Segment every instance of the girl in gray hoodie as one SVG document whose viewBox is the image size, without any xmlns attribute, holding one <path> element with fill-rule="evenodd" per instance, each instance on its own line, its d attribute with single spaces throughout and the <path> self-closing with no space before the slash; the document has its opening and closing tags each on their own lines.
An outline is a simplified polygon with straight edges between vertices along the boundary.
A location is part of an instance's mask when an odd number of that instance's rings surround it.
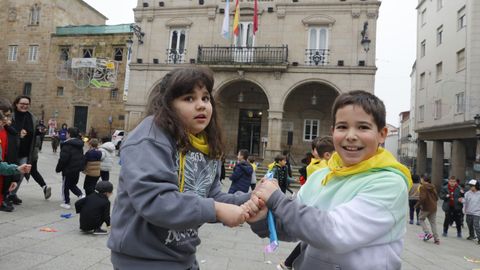
<svg viewBox="0 0 480 270">
<path fill-rule="evenodd" d="M 166 269 L 173 270 L 198 269 L 195 255 L 197 247 L 200 243 L 198 228 L 205 223 L 219 221 L 228 226 L 236 226 L 244 222 L 249 215 L 239 206 L 250 198 L 250 194 L 226 194 L 221 191 L 220 178 L 220 159 L 223 154 L 223 147 L 212 90 L 214 81 L 212 72 L 206 68 L 192 67 L 173 70 L 152 90 L 147 107 L 147 116 L 129 135 L 122 145 L 122 164 L 116 198 L 112 213 L 112 226 L 108 246 L 112 251 L 112 263 L 115 269 Z"/>
</svg>

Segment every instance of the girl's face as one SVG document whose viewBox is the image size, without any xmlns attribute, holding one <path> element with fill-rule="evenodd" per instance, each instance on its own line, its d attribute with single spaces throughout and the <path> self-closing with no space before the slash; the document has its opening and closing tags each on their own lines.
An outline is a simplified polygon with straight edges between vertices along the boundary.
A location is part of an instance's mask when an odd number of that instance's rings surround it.
<svg viewBox="0 0 480 270">
<path fill-rule="evenodd" d="M 21 98 L 17 104 L 16 103 L 16 107 L 17 111 L 22 112 L 27 112 L 29 108 L 30 104 L 30 101 L 26 98 Z"/>
<path fill-rule="evenodd" d="M 385 139 L 387 135 L 387 128 L 385 127 L 379 130 L 374 120 L 373 116 L 365 112 L 361 106 L 352 105 L 348 105 L 339 109 L 336 113 L 336 123 L 335 123 L 332 131 L 335 150 L 340 156 L 345 166 L 351 166 L 368 159 L 375 155 L 379 145 L 385 142 Z"/>
<path fill-rule="evenodd" d="M 178 97 L 173 100 L 172 105 L 173 110 L 176 112 L 183 124 L 186 128 L 191 134 L 196 135 L 203 131 L 207 127 L 210 122 L 212 115 L 212 105 L 210 101 L 210 95 L 207 89 L 203 86 L 204 87 L 195 86 L 192 92 Z"/>
</svg>

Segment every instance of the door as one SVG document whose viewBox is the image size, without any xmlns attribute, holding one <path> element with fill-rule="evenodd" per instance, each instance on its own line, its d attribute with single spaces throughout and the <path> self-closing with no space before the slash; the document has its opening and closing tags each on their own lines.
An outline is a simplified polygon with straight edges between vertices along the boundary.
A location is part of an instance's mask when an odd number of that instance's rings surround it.
<svg viewBox="0 0 480 270">
<path fill-rule="evenodd" d="M 74 122 L 74 126 L 78 128 L 84 135 L 86 131 L 88 112 L 88 107 L 86 106 L 75 106 Z"/>
<path fill-rule="evenodd" d="M 246 149 L 253 155 L 260 156 L 260 152 L 261 136 L 260 138 L 261 130 L 261 118 L 260 111 L 258 110 L 240 109 L 239 125 L 238 132 L 237 152 L 241 149 Z"/>
<path fill-rule="evenodd" d="M 234 52 L 234 62 L 253 62 L 253 49 L 254 43 L 253 26 L 253 22 L 239 22 L 239 32 L 238 36 L 234 36 L 235 47 Z"/>
</svg>

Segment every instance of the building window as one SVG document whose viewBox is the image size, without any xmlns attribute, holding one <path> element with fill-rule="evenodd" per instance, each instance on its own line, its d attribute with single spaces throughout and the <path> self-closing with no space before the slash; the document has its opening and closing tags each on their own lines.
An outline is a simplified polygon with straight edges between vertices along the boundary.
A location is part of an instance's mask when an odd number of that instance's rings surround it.
<svg viewBox="0 0 480 270">
<path fill-rule="evenodd" d="M 421 13 L 421 24 L 422 26 L 426 24 L 426 9 L 424 9 Z"/>
<path fill-rule="evenodd" d="M 111 89 L 110 94 L 110 99 L 113 100 L 117 100 L 118 96 L 118 88 L 113 88 L 115 89 Z"/>
<path fill-rule="evenodd" d="M 306 65 L 323 65 L 327 64 L 329 32 L 327 27 L 310 27 L 308 31 L 308 47 L 306 55 Z"/>
<path fill-rule="evenodd" d="M 436 81 L 438 81 L 442 80 L 443 70 L 443 64 L 444 63 L 440 62 L 436 64 Z"/>
<path fill-rule="evenodd" d="M 434 119 L 440 119 L 441 117 L 441 100 L 437 100 L 435 101 L 434 114 Z"/>
<path fill-rule="evenodd" d="M 39 46 L 37 45 L 31 45 L 30 47 L 29 45 L 28 61 L 32 62 L 36 62 L 38 59 L 38 52 Z"/>
<path fill-rule="evenodd" d="M 305 119 L 304 122 L 304 137 L 303 135 L 304 141 L 310 141 L 319 136 L 319 132 L 320 120 L 314 119 Z"/>
<path fill-rule="evenodd" d="M 170 63 L 185 63 L 186 48 L 186 29 L 184 28 L 180 28 L 178 29 L 171 29 L 170 34 L 169 51 L 168 49 L 167 62 Z"/>
<path fill-rule="evenodd" d="M 443 25 L 437 28 L 436 41 L 438 47 L 441 43 L 442 45 L 443 40 Z"/>
<path fill-rule="evenodd" d="M 61 87 L 57 87 L 57 94 L 55 95 L 60 96 L 64 96 L 64 87 L 60 86 Z"/>
<path fill-rule="evenodd" d="M 437 11 L 441 9 L 442 9 L 443 5 L 443 0 L 437 0 Z"/>
<path fill-rule="evenodd" d="M 462 92 L 457 94 L 456 95 L 456 113 L 464 113 L 465 111 L 465 97 L 464 92 Z"/>
<path fill-rule="evenodd" d="M 114 48 L 114 60 L 117 61 L 122 61 L 123 59 L 123 48 Z"/>
<path fill-rule="evenodd" d="M 425 87 L 425 72 L 424 72 L 420 74 L 420 81 L 419 79 L 420 83 L 420 89 L 424 89 Z"/>
<path fill-rule="evenodd" d="M 60 47 L 60 52 L 59 59 L 62 61 L 68 61 L 69 59 L 69 48 L 67 47 Z"/>
<path fill-rule="evenodd" d="M 426 53 L 426 40 L 424 40 L 421 42 L 420 55 L 422 57 L 424 57 Z"/>
<path fill-rule="evenodd" d="M 8 61 L 17 61 L 17 57 L 18 47 L 17 45 L 11 45 L 9 46 L 8 55 Z"/>
<path fill-rule="evenodd" d="M 39 25 L 40 13 L 40 7 L 38 4 L 34 4 L 30 10 L 29 20 L 29 24 L 32 25 Z"/>
<path fill-rule="evenodd" d="M 466 66 L 465 59 L 465 49 L 461 49 L 461 50 L 457 52 L 457 71 L 461 71 L 461 70 L 465 69 L 465 64 Z"/>
<path fill-rule="evenodd" d="M 93 56 L 93 48 L 85 48 L 82 50 L 82 54 L 83 58 L 92 58 Z"/>
<path fill-rule="evenodd" d="M 33 84 L 29 82 L 25 82 L 24 85 L 23 91 L 23 95 L 30 96 L 31 96 L 32 85 Z"/>
<path fill-rule="evenodd" d="M 463 6 L 457 13 L 457 28 L 458 30 L 463 29 L 466 25 L 466 19 L 465 6 Z"/>
<path fill-rule="evenodd" d="M 418 120 L 421 122 L 425 121 L 424 120 L 425 109 L 424 105 L 420 105 L 419 107 L 418 114 Z"/>
</svg>

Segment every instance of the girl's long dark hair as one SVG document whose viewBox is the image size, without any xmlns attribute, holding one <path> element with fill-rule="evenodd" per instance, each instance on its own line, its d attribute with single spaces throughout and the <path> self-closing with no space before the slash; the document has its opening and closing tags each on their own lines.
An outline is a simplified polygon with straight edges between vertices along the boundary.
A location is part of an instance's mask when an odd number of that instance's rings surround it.
<svg viewBox="0 0 480 270">
<path fill-rule="evenodd" d="M 188 67 L 175 69 L 165 75 L 161 82 L 153 88 L 149 96 L 146 111 L 146 116 L 153 115 L 155 124 L 162 128 L 175 138 L 178 148 L 184 151 L 191 146 L 188 137 L 188 132 L 176 113 L 171 106 L 174 99 L 181 96 L 192 92 L 196 86 L 206 88 L 210 95 L 210 99 L 212 106 L 212 114 L 210 122 L 204 130 L 207 135 L 210 152 L 208 157 L 216 158 L 220 158 L 224 152 L 223 134 L 220 125 L 219 119 L 216 108 L 216 103 L 212 94 L 214 82 L 213 73 L 210 69 L 202 67 Z"/>
</svg>

